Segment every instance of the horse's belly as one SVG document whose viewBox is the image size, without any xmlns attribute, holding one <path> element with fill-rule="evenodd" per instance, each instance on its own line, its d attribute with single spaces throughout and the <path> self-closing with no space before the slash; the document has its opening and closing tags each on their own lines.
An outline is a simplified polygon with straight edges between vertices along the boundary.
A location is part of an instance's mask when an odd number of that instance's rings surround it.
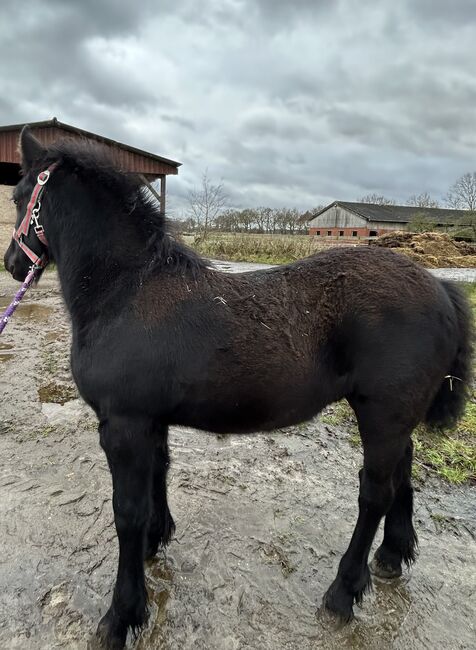
<svg viewBox="0 0 476 650">
<path fill-rule="evenodd" d="M 270 391 L 262 394 L 245 395 L 237 393 L 235 397 L 223 398 L 219 395 L 210 394 L 209 399 L 200 401 L 186 401 L 178 406 L 172 416 L 172 423 L 184 425 L 219 433 L 243 433 L 275 429 L 299 423 L 311 419 L 322 407 L 318 402 L 317 395 L 306 399 L 303 394 L 295 395 L 292 391 L 288 391 L 288 395 L 277 395 Z"/>
</svg>

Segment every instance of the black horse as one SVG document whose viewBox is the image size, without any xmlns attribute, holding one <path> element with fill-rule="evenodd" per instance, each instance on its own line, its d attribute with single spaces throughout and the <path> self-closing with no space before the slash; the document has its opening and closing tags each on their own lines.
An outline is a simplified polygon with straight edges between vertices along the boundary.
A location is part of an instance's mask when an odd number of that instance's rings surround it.
<svg viewBox="0 0 476 650">
<path fill-rule="evenodd" d="M 56 262 L 64 299 L 71 316 L 73 334 L 71 365 L 81 395 L 98 415 L 100 439 L 112 473 L 114 514 L 120 550 L 118 572 L 111 606 L 98 626 L 98 635 L 107 648 L 123 648 L 129 628 L 136 631 L 147 619 L 147 602 L 143 562 L 169 541 L 175 526 L 167 505 L 166 478 L 169 461 L 167 438 L 169 424 L 186 425 L 213 432 L 236 433 L 275 429 L 310 419 L 328 404 L 345 397 L 355 412 L 363 444 L 364 466 L 360 473 L 359 514 L 354 533 L 324 600 L 326 607 L 347 621 L 370 583 L 368 556 L 380 520 L 385 517 L 384 539 L 371 564 L 372 571 L 384 577 L 400 576 L 402 562 L 409 564 L 415 557 L 416 536 L 412 522 L 412 430 L 422 420 L 439 426 L 454 421 L 461 413 L 468 391 L 471 363 L 471 320 L 465 298 L 455 286 L 438 280 L 413 262 L 382 248 L 332 249 L 298 262 L 266 271 L 229 275 L 213 270 L 208 263 L 167 233 L 164 217 L 146 195 L 139 178 L 116 170 L 104 151 L 85 142 L 65 141 L 45 149 L 26 127 L 21 137 L 23 177 L 13 193 L 20 225 L 39 173 L 55 165 L 42 196 L 38 223 L 45 229 L 48 251 L 31 228 L 23 241 L 39 256 L 46 253 Z M 5 254 L 5 265 L 16 280 L 23 280 L 31 264 L 14 239 Z"/>
</svg>

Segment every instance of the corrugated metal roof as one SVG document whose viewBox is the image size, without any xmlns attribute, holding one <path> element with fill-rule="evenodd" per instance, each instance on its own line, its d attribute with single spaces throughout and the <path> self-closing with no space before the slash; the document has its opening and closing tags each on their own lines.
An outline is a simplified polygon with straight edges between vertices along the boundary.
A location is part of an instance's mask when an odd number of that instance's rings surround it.
<svg viewBox="0 0 476 650">
<path fill-rule="evenodd" d="M 461 222 L 468 218 L 468 210 L 443 209 L 437 208 L 427 208 L 411 206 L 385 205 L 381 205 L 357 202 L 335 201 L 324 208 L 313 217 L 314 219 L 332 207 L 337 205 L 345 209 L 349 210 L 371 222 L 389 222 L 406 224 L 416 217 L 422 217 L 431 221 L 436 224 L 451 224 Z"/>
<path fill-rule="evenodd" d="M 28 123 L 34 134 L 42 143 L 47 145 L 63 137 L 71 137 L 92 139 L 102 143 L 109 147 L 118 166 L 125 171 L 132 171 L 155 177 L 162 175 L 177 174 L 180 163 L 176 161 L 153 154 L 61 122 L 54 118 L 50 120 L 41 122 Z M 24 124 L 0 126 L 0 162 L 20 164 L 20 157 L 17 149 L 19 135 Z"/>
</svg>

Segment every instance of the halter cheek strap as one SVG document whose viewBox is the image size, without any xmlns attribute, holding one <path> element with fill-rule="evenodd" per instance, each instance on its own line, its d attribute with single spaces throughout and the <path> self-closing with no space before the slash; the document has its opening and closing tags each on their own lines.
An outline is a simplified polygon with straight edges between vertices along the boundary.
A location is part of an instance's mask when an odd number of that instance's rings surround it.
<svg viewBox="0 0 476 650">
<path fill-rule="evenodd" d="M 17 230 L 13 230 L 13 238 L 22 250 L 32 262 L 33 266 L 39 268 L 45 268 L 49 261 L 46 251 L 39 257 L 24 241 L 28 234 L 32 225 L 39 242 L 47 249 L 48 245 L 43 226 L 39 223 L 39 215 L 41 207 L 41 198 L 44 191 L 44 187 L 48 181 L 51 173 L 56 166 L 55 162 L 46 169 L 39 174 L 25 213 L 25 215 Z"/>
<path fill-rule="evenodd" d="M 28 236 L 30 228 L 32 225 L 36 235 L 41 244 L 47 249 L 48 245 L 43 226 L 39 222 L 39 214 L 41 207 L 41 203 L 40 199 L 44 190 L 44 186 L 49 179 L 51 173 L 56 166 L 56 163 L 38 175 L 36 184 L 27 207 L 25 215 L 18 229 L 13 231 L 13 238 L 22 250 L 33 263 L 20 289 L 15 295 L 13 300 L 0 318 L 0 335 L 6 326 L 30 285 L 32 284 L 41 269 L 47 266 L 49 260 L 46 250 L 40 257 L 25 244 L 24 238 Z"/>
</svg>

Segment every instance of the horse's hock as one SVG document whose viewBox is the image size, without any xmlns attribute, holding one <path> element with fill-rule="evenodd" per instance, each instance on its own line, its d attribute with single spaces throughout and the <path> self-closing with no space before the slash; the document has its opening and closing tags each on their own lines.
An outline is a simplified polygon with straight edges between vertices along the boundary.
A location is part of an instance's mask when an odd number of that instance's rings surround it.
<svg viewBox="0 0 476 650">
<path fill-rule="evenodd" d="M 12 193 L 12 187 L 8 185 L 0 185 L 0 250 L 4 251 L 7 248 L 11 238 L 13 225 L 15 220 L 15 210 L 14 205 L 11 199 Z"/>
</svg>

